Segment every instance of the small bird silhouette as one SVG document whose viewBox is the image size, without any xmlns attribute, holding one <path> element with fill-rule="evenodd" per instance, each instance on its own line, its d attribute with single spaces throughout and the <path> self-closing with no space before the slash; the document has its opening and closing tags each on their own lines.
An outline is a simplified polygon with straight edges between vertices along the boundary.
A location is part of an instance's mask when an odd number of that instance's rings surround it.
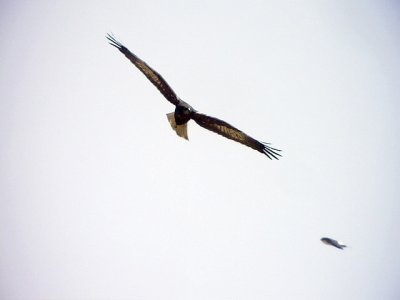
<svg viewBox="0 0 400 300">
<path fill-rule="evenodd" d="M 337 248 L 343 250 L 344 247 L 348 247 L 346 245 L 342 244 L 341 244 L 337 241 L 333 239 L 325 237 L 321 238 L 321 241 L 326 244 Z"/>
</svg>

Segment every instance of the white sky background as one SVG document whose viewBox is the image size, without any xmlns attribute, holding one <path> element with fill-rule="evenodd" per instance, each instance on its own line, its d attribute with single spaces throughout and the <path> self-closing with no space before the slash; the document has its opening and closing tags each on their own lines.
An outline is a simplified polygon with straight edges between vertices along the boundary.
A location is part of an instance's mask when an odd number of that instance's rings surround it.
<svg viewBox="0 0 400 300">
<path fill-rule="evenodd" d="M 0 299 L 399 299 L 400 257 L 399 215 L 400 149 L 399 132 L 400 60 L 400 5 L 394 1 L 240 1 L 169 1 L 33 1 L 3 1 L 0 5 L 0 90 Z M 257 152 L 216 135 L 191 122 L 189 126 L 189 142 L 177 137 L 164 116 L 174 108 L 121 53 L 106 43 L 106 32 L 112 32 L 131 50 L 162 74 L 179 96 L 200 111 L 225 120 L 253 136 L 283 150 L 283 159 L 274 162 Z M 350 246 L 343 251 L 324 245 L 319 240 L 323 235 L 346 242 Z"/>
</svg>

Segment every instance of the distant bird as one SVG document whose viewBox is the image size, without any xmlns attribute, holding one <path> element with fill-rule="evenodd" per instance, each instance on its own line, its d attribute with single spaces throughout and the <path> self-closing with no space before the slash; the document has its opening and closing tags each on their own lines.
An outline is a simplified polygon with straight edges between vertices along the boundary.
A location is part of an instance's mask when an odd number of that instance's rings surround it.
<svg viewBox="0 0 400 300">
<path fill-rule="evenodd" d="M 115 47 L 127 57 L 155 86 L 167 100 L 176 106 L 175 111 L 166 115 L 171 126 L 177 135 L 188 140 L 187 127 L 188 121 L 192 119 L 199 125 L 218 134 L 247 146 L 264 154 L 271 159 L 273 158 L 278 159 L 279 153 L 280 150 L 270 147 L 268 143 L 260 142 L 229 124 L 219 119 L 199 113 L 190 105 L 179 98 L 161 75 L 154 70 L 148 65 L 119 42 L 112 35 L 108 34 L 106 37 L 111 45 Z"/>
<path fill-rule="evenodd" d="M 343 250 L 344 247 L 348 247 L 345 245 L 341 244 L 337 241 L 333 239 L 325 237 L 324 237 L 320 239 L 322 240 L 321 241 L 326 244 L 337 248 Z"/>
</svg>

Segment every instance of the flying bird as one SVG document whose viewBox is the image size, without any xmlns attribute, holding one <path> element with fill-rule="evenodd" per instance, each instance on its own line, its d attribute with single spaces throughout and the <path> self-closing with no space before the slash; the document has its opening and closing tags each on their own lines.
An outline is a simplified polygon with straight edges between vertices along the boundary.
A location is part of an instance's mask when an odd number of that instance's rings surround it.
<svg viewBox="0 0 400 300">
<path fill-rule="evenodd" d="M 326 244 L 337 248 L 343 250 L 344 247 L 348 247 L 346 245 L 342 244 L 341 244 L 337 241 L 333 239 L 325 237 L 321 238 L 321 241 Z"/>
<path fill-rule="evenodd" d="M 167 114 L 167 118 L 173 130 L 181 137 L 188 140 L 187 127 L 188 120 L 193 120 L 199 125 L 207 129 L 234 141 L 238 142 L 262 153 L 271 159 L 273 158 L 278 159 L 279 153 L 280 150 L 270 147 L 268 143 L 264 143 L 257 140 L 224 121 L 204 114 L 200 113 L 187 103 L 180 99 L 159 73 L 154 70 L 145 62 L 138 57 L 127 48 L 115 39 L 113 35 L 108 34 L 106 37 L 111 45 L 115 47 L 127 57 L 147 78 L 161 93 L 165 98 L 175 106 L 175 111 L 171 113 Z"/>
</svg>

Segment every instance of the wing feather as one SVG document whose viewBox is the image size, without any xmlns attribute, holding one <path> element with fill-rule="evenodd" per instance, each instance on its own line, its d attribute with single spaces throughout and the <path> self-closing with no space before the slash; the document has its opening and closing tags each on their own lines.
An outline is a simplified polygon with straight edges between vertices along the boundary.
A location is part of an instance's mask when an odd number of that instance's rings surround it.
<svg viewBox="0 0 400 300">
<path fill-rule="evenodd" d="M 272 158 L 279 159 L 280 154 L 278 153 L 280 150 L 270 147 L 267 143 L 263 143 L 258 141 L 236 128 L 222 120 L 199 113 L 195 112 L 192 115 L 192 119 L 199 125 L 205 128 L 218 134 L 247 146 L 264 154 L 269 158 L 272 159 Z"/>
<path fill-rule="evenodd" d="M 160 74 L 153 69 L 146 63 L 115 39 L 115 37 L 109 34 L 106 37 L 111 45 L 115 47 L 127 57 L 154 85 L 161 92 L 165 98 L 173 104 L 176 105 L 180 102 L 176 94 Z"/>
</svg>

